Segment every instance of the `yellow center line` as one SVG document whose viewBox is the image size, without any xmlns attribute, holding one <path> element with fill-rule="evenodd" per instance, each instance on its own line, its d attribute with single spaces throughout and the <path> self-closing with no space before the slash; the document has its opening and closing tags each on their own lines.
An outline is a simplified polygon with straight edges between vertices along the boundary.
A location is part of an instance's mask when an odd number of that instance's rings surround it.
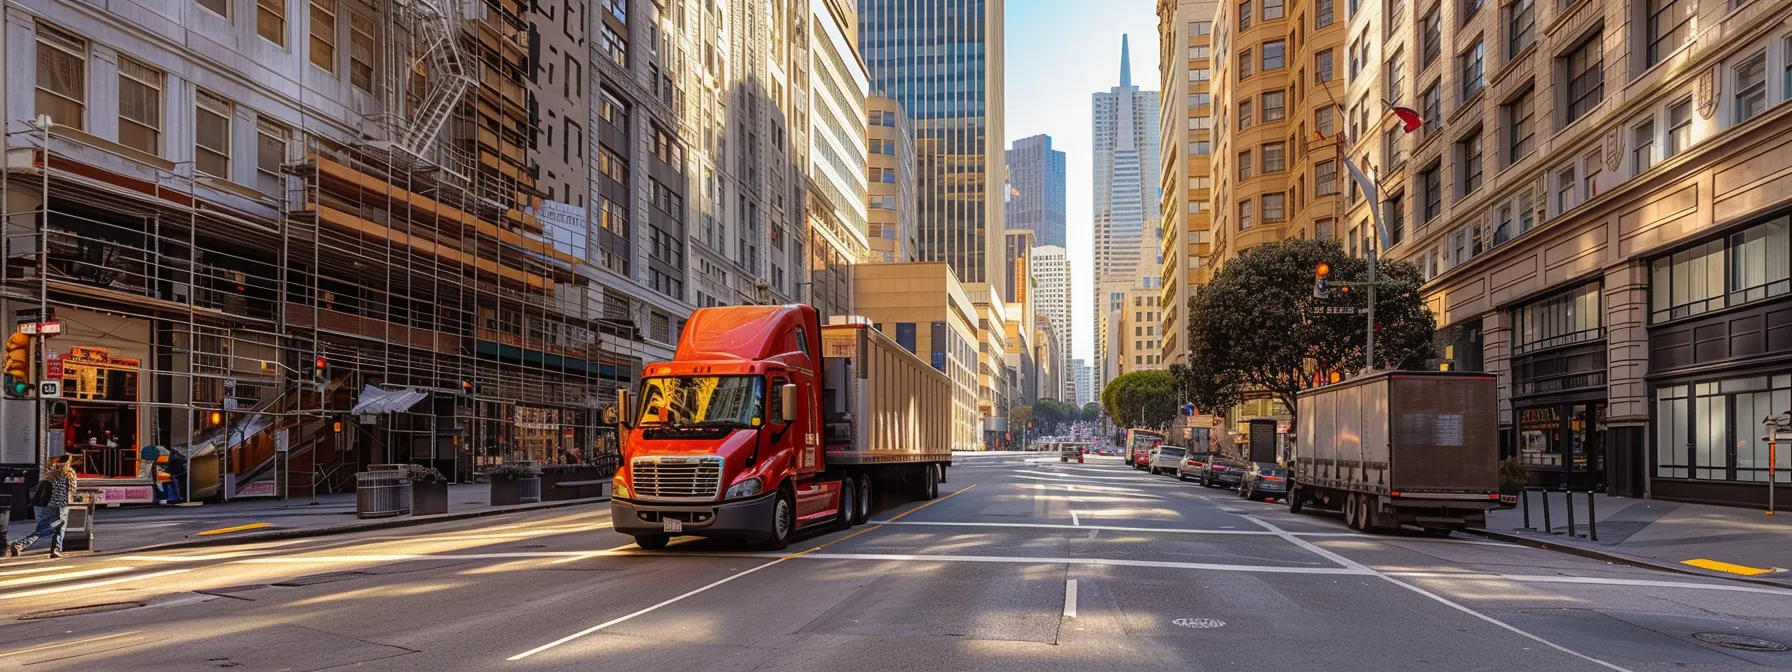
<svg viewBox="0 0 1792 672">
<path fill-rule="evenodd" d="M 1700 558 L 1684 561 L 1682 564 L 1709 570 L 1748 576 L 1753 576 L 1775 572 L 1775 569 L 1765 569 Z"/>
<path fill-rule="evenodd" d="M 261 522 L 209 530 L 197 533 L 197 536 L 208 536 L 226 534 L 268 527 L 271 527 L 271 523 Z"/>
</svg>

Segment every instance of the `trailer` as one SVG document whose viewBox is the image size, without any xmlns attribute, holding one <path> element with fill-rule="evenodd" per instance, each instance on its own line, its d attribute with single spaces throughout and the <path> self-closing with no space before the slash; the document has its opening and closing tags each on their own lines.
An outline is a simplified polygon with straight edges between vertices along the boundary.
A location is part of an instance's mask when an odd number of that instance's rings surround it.
<svg viewBox="0 0 1792 672">
<path fill-rule="evenodd" d="M 1441 536 L 1455 530 L 1485 525 L 1485 512 L 1499 505 L 1496 406 L 1496 380 L 1491 374 L 1396 371 L 1373 374 L 1303 392 L 1297 399 L 1297 438 L 1290 462 L 1289 510 L 1297 514 L 1308 505 L 1343 511 L 1347 526 L 1357 530 L 1406 529 Z"/>
</svg>

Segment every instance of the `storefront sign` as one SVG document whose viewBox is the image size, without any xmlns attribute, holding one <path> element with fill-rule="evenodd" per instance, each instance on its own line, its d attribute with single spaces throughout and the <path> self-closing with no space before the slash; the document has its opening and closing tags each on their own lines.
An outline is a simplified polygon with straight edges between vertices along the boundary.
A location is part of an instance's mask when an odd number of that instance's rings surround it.
<svg viewBox="0 0 1792 672">
<path fill-rule="evenodd" d="M 96 503 L 109 504 L 154 503 L 154 489 L 150 486 L 101 486 L 92 489 Z M 81 487 L 85 492 L 89 488 Z"/>
<path fill-rule="evenodd" d="M 1557 406 L 1550 406 L 1520 410 L 1519 415 L 1519 424 L 1522 429 L 1552 429 L 1559 428 L 1561 421 Z"/>
<path fill-rule="evenodd" d="M 45 365 L 46 377 L 52 379 L 61 379 L 63 376 L 63 365 L 62 361 L 63 355 L 59 353 L 49 353 L 46 358 Z"/>
</svg>

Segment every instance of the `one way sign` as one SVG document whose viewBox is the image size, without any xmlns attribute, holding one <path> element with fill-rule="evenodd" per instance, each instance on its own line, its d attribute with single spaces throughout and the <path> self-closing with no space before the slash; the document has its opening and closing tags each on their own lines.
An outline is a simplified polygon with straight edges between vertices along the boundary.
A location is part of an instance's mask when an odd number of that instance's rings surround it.
<svg viewBox="0 0 1792 672">
<path fill-rule="evenodd" d="M 39 381 L 39 396 L 46 399 L 57 398 L 61 397 L 61 381 L 56 380 Z"/>
</svg>

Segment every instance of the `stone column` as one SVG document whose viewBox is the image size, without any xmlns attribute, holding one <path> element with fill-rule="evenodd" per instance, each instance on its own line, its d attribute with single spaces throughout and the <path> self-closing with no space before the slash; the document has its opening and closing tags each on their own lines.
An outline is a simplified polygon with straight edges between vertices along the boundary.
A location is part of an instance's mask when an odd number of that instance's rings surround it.
<svg viewBox="0 0 1792 672">
<path fill-rule="evenodd" d="M 1649 388 L 1644 378 L 1648 371 L 1649 268 L 1646 262 L 1634 260 L 1609 269 L 1604 278 L 1603 294 L 1604 322 L 1607 342 L 1608 400 L 1605 437 L 1606 449 L 1606 482 L 1612 493 L 1627 496 L 1644 496 L 1647 489 L 1647 440 L 1650 417 Z"/>
<path fill-rule="evenodd" d="M 1486 372 L 1495 374 L 1498 380 L 1497 403 L 1498 423 L 1503 430 L 1512 426 L 1512 374 L 1510 366 L 1511 350 L 1511 319 L 1509 314 L 1495 309 L 1482 315 L 1483 366 Z"/>
</svg>

